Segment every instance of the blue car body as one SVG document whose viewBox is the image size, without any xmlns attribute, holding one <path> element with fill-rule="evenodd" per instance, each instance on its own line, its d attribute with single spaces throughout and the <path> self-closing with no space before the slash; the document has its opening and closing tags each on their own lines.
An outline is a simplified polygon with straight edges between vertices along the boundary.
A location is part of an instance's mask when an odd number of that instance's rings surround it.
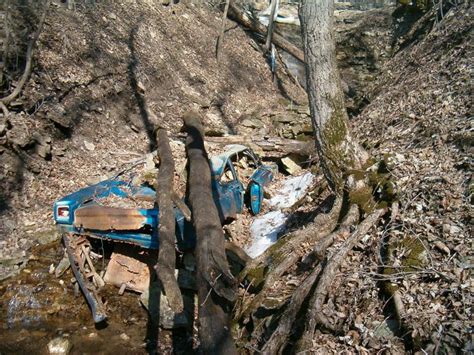
<svg viewBox="0 0 474 355">
<path fill-rule="evenodd" d="M 158 221 L 158 207 L 148 209 L 144 208 L 125 209 L 113 208 L 108 208 L 99 204 L 97 200 L 114 195 L 120 198 L 143 199 L 154 201 L 156 196 L 155 190 L 148 186 L 133 186 L 128 182 L 116 177 L 79 190 L 58 200 L 54 204 L 54 218 L 58 228 L 61 232 L 87 235 L 92 237 L 115 241 L 131 243 L 147 249 L 157 249 L 160 245 L 157 231 Z M 233 159 L 240 154 L 245 154 L 251 157 L 254 161 L 256 168 L 249 181 L 248 192 L 250 199 L 250 210 L 255 214 L 260 213 L 263 197 L 263 187 L 273 179 L 272 169 L 262 164 L 251 150 L 245 146 L 233 145 L 229 151 L 210 160 L 212 179 L 212 192 L 222 223 L 235 217 L 245 209 L 244 196 L 246 191 L 235 170 Z M 78 222 L 78 215 L 83 215 L 95 210 L 115 213 L 111 221 L 115 220 L 119 224 L 124 224 L 123 220 L 129 218 L 137 221 L 132 228 L 115 228 L 112 221 L 110 227 L 92 228 Z M 177 247 L 181 250 L 193 248 L 195 243 L 195 237 L 193 229 L 179 208 L 175 209 Z M 221 181 L 225 173 L 230 177 L 225 181 Z"/>
</svg>

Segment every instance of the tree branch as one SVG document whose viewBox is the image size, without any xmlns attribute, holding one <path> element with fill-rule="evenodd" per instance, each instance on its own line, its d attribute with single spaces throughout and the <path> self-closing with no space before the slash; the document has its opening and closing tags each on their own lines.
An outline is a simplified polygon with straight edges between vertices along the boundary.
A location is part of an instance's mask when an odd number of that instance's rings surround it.
<svg viewBox="0 0 474 355">
<path fill-rule="evenodd" d="M 21 78 L 18 84 L 12 93 L 5 97 L 0 99 L 1 102 L 5 105 L 7 105 L 13 101 L 19 95 L 27 81 L 31 73 L 32 67 L 32 62 L 34 49 L 37 41 L 42 31 L 44 24 L 48 8 L 49 8 L 50 0 L 47 0 L 45 6 L 45 7 L 36 31 L 33 37 L 28 44 L 26 56 L 26 62 L 25 69 Z"/>
</svg>

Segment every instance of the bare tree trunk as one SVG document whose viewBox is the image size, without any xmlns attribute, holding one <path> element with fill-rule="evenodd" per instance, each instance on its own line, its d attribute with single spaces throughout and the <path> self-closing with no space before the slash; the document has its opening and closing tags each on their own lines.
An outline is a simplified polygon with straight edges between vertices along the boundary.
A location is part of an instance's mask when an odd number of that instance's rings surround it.
<svg viewBox="0 0 474 355">
<path fill-rule="evenodd" d="M 47 15 L 50 3 L 50 0 L 47 0 L 44 6 L 43 14 L 42 15 L 36 31 L 33 36 L 30 40 L 28 44 L 26 56 L 26 62 L 24 71 L 21 78 L 12 93 L 7 96 L 0 99 L 1 102 L 5 105 L 7 105 L 17 98 L 21 92 L 29 77 L 31 73 L 32 69 L 33 54 L 36 43 L 37 42 L 42 31 L 46 16 Z"/>
<path fill-rule="evenodd" d="M 221 49 L 224 41 L 225 27 L 226 27 L 227 17 L 229 6 L 230 0 L 226 0 L 225 8 L 223 13 L 221 29 L 217 42 L 216 49 L 216 58 L 219 63 Z"/>
<path fill-rule="evenodd" d="M 353 139 L 349 131 L 348 115 L 345 106 L 341 82 L 336 62 L 333 22 L 334 0 L 303 0 L 300 9 L 300 19 L 305 53 L 307 80 L 307 89 L 311 114 L 317 149 L 324 174 L 330 186 L 337 194 L 341 194 L 348 171 L 352 169 L 360 169 L 367 158 L 366 154 Z"/>
<path fill-rule="evenodd" d="M 272 0 L 271 6 L 271 10 L 270 14 L 266 40 L 265 47 L 266 52 L 270 51 L 271 45 L 272 36 L 273 32 L 274 24 L 275 13 L 278 6 L 278 1 L 280 0 Z"/>
</svg>

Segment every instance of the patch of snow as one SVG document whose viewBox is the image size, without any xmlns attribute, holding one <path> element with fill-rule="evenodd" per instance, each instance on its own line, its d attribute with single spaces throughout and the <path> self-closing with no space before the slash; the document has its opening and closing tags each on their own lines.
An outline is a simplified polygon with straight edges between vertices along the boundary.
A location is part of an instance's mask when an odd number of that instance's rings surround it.
<svg viewBox="0 0 474 355">
<path fill-rule="evenodd" d="M 291 207 L 303 197 L 314 182 L 315 176 L 310 173 L 306 173 L 296 177 L 288 178 L 276 192 L 274 197 L 267 201 L 273 210 L 255 219 L 250 228 L 252 242 L 246 251 L 250 257 L 254 258 L 260 255 L 267 249 L 277 241 L 279 235 L 285 230 L 287 221 L 289 216 L 280 210 Z"/>
<path fill-rule="evenodd" d="M 273 210 L 278 209 L 288 208 L 292 206 L 303 197 L 308 189 L 310 188 L 314 181 L 315 177 L 312 173 L 308 172 L 305 174 L 287 179 L 275 194 L 275 196 L 268 200 L 269 205 L 271 206 Z"/>
<path fill-rule="evenodd" d="M 248 247 L 246 251 L 250 257 L 255 258 L 261 254 L 269 247 L 276 242 L 279 234 L 284 230 L 288 216 L 280 211 L 272 211 L 261 216 L 255 219 L 250 227 L 252 239 L 253 239 L 252 244 Z"/>
</svg>

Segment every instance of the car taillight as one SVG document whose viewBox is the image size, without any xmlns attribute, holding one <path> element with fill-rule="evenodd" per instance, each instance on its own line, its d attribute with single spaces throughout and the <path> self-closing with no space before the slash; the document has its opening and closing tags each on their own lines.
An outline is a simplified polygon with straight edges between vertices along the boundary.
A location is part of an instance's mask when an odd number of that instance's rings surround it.
<svg viewBox="0 0 474 355">
<path fill-rule="evenodd" d="M 58 207 L 57 212 L 57 216 L 60 217 L 69 217 L 69 207 Z"/>
</svg>

